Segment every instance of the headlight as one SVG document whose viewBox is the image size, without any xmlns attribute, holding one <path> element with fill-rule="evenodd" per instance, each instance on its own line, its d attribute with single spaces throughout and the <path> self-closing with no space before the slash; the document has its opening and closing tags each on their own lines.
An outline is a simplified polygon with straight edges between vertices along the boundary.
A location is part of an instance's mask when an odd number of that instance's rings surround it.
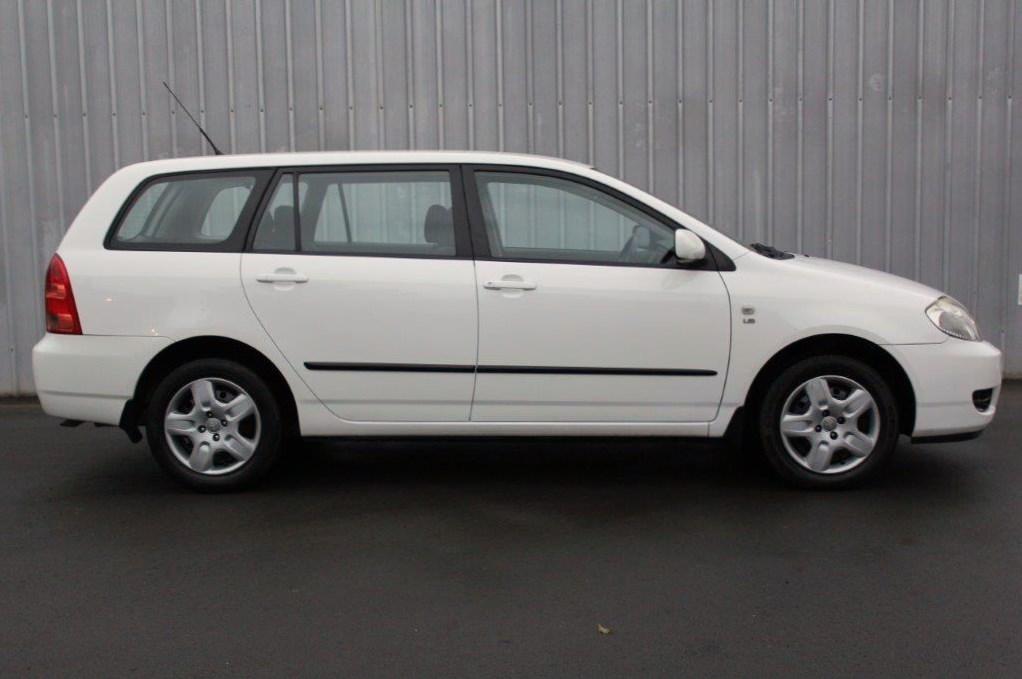
<svg viewBox="0 0 1022 679">
<path fill-rule="evenodd" d="M 927 316 L 936 327 L 950 336 L 965 340 L 981 340 L 976 322 L 965 307 L 955 300 L 944 295 L 931 304 L 926 310 Z"/>
</svg>

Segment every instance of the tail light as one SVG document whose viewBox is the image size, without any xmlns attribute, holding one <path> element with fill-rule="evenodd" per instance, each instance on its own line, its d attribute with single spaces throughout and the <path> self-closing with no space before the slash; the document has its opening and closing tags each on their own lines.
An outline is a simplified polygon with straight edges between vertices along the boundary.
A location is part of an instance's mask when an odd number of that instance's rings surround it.
<svg viewBox="0 0 1022 679">
<path fill-rule="evenodd" d="M 63 261 L 58 255 L 54 254 L 50 261 L 46 276 L 45 287 L 46 331 L 50 333 L 80 335 L 82 330 L 72 290 L 70 278 Z"/>
</svg>

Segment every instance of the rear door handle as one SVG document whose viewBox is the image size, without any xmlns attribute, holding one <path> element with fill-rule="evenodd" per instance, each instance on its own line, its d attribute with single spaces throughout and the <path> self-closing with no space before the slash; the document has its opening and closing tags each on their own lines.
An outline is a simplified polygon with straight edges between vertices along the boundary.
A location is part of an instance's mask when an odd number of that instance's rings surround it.
<svg viewBox="0 0 1022 679">
<path fill-rule="evenodd" d="M 263 283 L 277 283 L 281 282 L 302 283 L 308 282 L 308 276 L 296 273 L 267 273 L 256 275 L 256 281 Z"/>
<path fill-rule="evenodd" d="M 491 290 L 500 290 L 504 289 L 517 290 L 536 290 L 537 284 L 533 282 L 517 280 L 499 280 L 497 281 L 488 281 L 484 283 L 483 288 Z"/>
</svg>

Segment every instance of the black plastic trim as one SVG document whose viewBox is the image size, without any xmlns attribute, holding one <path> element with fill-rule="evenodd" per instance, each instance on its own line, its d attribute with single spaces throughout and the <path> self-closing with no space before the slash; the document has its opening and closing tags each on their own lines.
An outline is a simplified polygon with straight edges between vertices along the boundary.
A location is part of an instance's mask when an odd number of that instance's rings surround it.
<svg viewBox="0 0 1022 679">
<path fill-rule="evenodd" d="M 743 405 L 738 407 L 732 415 L 724 434 L 722 438 L 739 448 L 741 447 L 746 435 L 746 406 Z"/>
<path fill-rule="evenodd" d="M 137 402 L 133 399 L 129 399 L 125 404 L 118 425 L 127 435 L 130 441 L 133 443 L 141 442 L 142 436 L 138 426 L 141 419 L 141 413 Z"/>
<path fill-rule="evenodd" d="M 796 255 L 765 244 L 758 242 L 749 245 L 748 247 L 759 255 L 772 259 L 781 260 L 793 259 Z"/>
<path fill-rule="evenodd" d="M 383 372 L 432 372 L 455 373 L 470 373 L 475 372 L 475 367 L 471 365 L 443 364 L 413 364 L 391 363 L 363 363 L 341 362 L 304 362 L 305 368 L 311 371 L 350 371 Z"/>
<path fill-rule="evenodd" d="M 479 367 L 477 372 L 493 374 L 557 374 L 580 375 L 611 375 L 634 376 L 714 376 L 718 373 L 712 370 L 692 369 L 666 369 L 578 367 L 538 366 L 509 366 L 485 365 Z"/>
<path fill-rule="evenodd" d="M 987 412 L 992 405 L 994 388 L 990 388 L 980 389 L 973 392 L 972 399 L 974 406 L 979 412 Z"/>
<path fill-rule="evenodd" d="M 528 366 L 483 365 L 476 367 L 471 365 L 445 364 L 358 363 L 346 362 L 304 362 L 306 369 L 314 371 L 362 371 L 385 372 L 431 372 L 501 374 L 543 374 L 588 375 L 651 376 L 716 376 L 717 372 L 713 370 L 693 369 L 612 368 L 596 367 Z"/>
</svg>

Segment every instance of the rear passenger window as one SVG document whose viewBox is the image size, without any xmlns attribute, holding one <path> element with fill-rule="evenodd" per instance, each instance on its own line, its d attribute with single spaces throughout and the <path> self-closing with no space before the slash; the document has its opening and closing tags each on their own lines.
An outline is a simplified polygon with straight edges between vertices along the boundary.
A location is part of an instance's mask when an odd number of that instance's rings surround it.
<svg viewBox="0 0 1022 679">
<path fill-rule="evenodd" d="M 447 171 L 372 171 L 368 172 L 312 172 L 299 175 L 299 209 L 294 212 L 292 175 L 282 177 L 272 199 L 261 217 L 253 245 L 254 250 L 298 249 L 303 252 L 375 256 L 408 255 L 455 257 L 455 242 L 450 177 Z M 290 233 L 296 217 L 300 236 L 297 248 Z"/>
<path fill-rule="evenodd" d="M 114 231 L 111 246 L 139 249 L 174 249 L 179 247 L 189 250 L 215 249 L 220 250 L 240 245 L 246 215 L 251 213 L 258 187 L 269 173 L 205 173 L 174 176 L 151 181 L 136 196 Z"/>
</svg>

